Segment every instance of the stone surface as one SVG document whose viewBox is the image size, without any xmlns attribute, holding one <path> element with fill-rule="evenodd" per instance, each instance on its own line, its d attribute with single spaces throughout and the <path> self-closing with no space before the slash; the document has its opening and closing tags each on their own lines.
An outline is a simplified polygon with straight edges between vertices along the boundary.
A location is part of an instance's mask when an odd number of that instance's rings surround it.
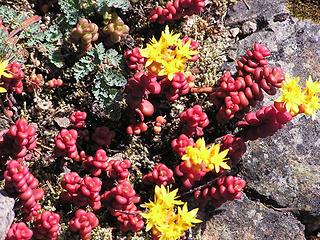
<svg viewBox="0 0 320 240">
<path fill-rule="evenodd" d="M 319 120 L 313 121 L 304 117 L 296 117 L 291 123 L 270 138 L 257 140 L 249 143 L 248 151 L 243 160 L 243 165 L 241 169 L 241 174 L 246 180 L 249 188 L 258 196 L 280 207 L 289 208 L 297 211 L 299 218 L 306 226 L 307 233 L 320 231 L 320 129 Z M 292 17 L 285 7 L 285 0 L 258 0 L 250 1 L 246 0 L 252 9 L 248 10 L 243 1 L 239 1 L 235 6 L 230 9 L 225 23 L 232 27 L 240 27 L 247 22 L 255 20 L 257 24 L 257 30 L 235 43 L 234 47 L 238 52 L 238 56 L 244 54 L 246 49 L 251 48 L 254 42 L 259 42 L 264 44 L 272 51 L 270 66 L 279 65 L 289 74 L 295 76 L 301 76 L 303 82 L 310 73 L 314 79 L 320 80 L 320 25 L 307 20 L 302 21 Z M 276 97 L 263 100 L 265 104 L 271 103 Z"/>
<path fill-rule="evenodd" d="M 278 212 L 266 207 L 261 203 L 252 201 L 245 197 L 242 201 L 238 201 L 228 202 L 219 209 L 216 212 L 212 218 L 204 224 L 204 228 L 201 240 L 230 240 L 234 239 L 253 240 L 301 240 L 305 239 L 304 234 L 304 226 L 297 220 L 294 217 L 291 213 Z"/>
<path fill-rule="evenodd" d="M 15 202 L 15 200 L 14 199 L 7 196 L 6 196 L 5 192 L 1 191 L 0 192 L 0 240 L 4 240 L 7 232 L 9 229 L 14 218 L 14 214 L 13 209 Z"/>
<path fill-rule="evenodd" d="M 307 230 L 311 232 L 316 230 L 320 225 L 320 166 L 319 161 L 320 157 L 320 153 L 319 149 L 320 145 L 320 128 L 319 121 L 312 122 L 304 117 L 295 119 L 284 128 L 271 137 L 253 142 L 249 142 L 247 154 L 244 157 L 241 172 L 242 177 L 247 181 L 247 187 L 269 199 L 276 202 L 278 206 L 292 208 L 299 211 L 304 212 L 303 217 L 308 229 Z"/>
</svg>

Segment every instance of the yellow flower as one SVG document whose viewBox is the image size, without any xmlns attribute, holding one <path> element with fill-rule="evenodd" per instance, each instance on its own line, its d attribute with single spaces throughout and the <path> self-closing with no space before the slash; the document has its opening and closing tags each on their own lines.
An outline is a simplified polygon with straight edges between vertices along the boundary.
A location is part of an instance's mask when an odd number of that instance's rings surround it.
<svg viewBox="0 0 320 240">
<path fill-rule="evenodd" d="M 185 203 L 182 208 L 180 207 L 178 207 L 178 218 L 177 225 L 182 227 L 184 230 L 185 231 L 192 227 L 194 223 L 201 223 L 202 221 L 196 218 L 197 212 L 198 212 L 198 208 L 188 211 L 187 203 Z"/>
<path fill-rule="evenodd" d="M 149 68 L 147 69 L 158 76 L 167 76 L 168 80 L 172 80 L 175 73 L 182 72 L 182 74 L 185 70 L 187 61 L 193 57 L 191 56 L 197 54 L 197 51 L 190 49 L 191 40 L 184 44 L 181 38 L 180 40 L 180 34 L 175 34 L 170 31 L 167 25 L 164 31 L 163 31 L 159 40 L 158 41 L 153 37 L 151 41 L 147 44 L 146 48 L 140 50 L 142 56 L 146 58 L 146 62 L 145 66 Z"/>
<path fill-rule="evenodd" d="M 176 58 L 171 60 L 165 61 L 162 62 L 162 69 L 163 70 L 159 71 L 158 76 L 168 76 L 168 79 L 171 80 L 172 80 L 175 73 L 182 72 L 185 70 L 186 64 L 185 66 L 185 61 L 181 59 Z"/>
<path fill-rule="evenodd" d="M 176 199 L 177 189 L 171 192 L 163 186 L 160 187 L 156 186 L 155 191 L 154 202 L 151 201 L 147 203 L 140 205 L 148 210 L 146 212 L 141 214 L 146 220 L 147 224 L 146 231 L 152 230 L 152 234 L 157 236 L 161 240 L 179 240 L 184 233 L 186 231 L 196 223 L 200 223 L 202 220 L 196 219 L 196 215 L 199 209 L 193 209 L 192 211 L 188 211 L 187 205 L 188 204 Z M 175 206 L 184 204 L 182 208 L 178 207 L 178 214 L 176 211 Z"/>
<path fill-rule="evenodd" d="M 10 61 L 6 60 L 1 62 L 0 60 L 0 79 L 1 77 L 12 78 L 12 75 L 8 73 L 7 72 L 6 68 L 9 62 Z"/>
<path fill-rule="evenodd" d="M 215 170 L 216 173 L 219 173 L 220 169 L 221 168 L 229 170 L 230 168 L 230 167 L 225 161 L 229 159 L 230 158 L 226 158 L 227 155 L 229 150 L 227 149 L 220 152 L 220 144 L 215 144 L 211 146 L 209 150 L 210 153 L 208 158 L 206 159 L 205 164 L 206 168 L 211 171 L 211 170 Z"/>
<path fill-rule="evenodd" d="M 174 222 L 172 223 L 164 224 L 159 226 L 157 229 L 159 233 L 160 234 L 156 237 L 159 237 L 159 240 L 179 240 L 184 233 L 184 231 Z M 176 220 L 175 218 L 174 220 Z"/>
<path fill-rule="evenodd" d="M 1 87 L 0 88 L 0 95 L 2 93 L 6 93 L 7 91 L 5 88 Z"/>
<path fill-rule="evenodd" d="M 318 96 L 314 95 L 315 96 L 307 97 L 306 102 L 304 105 L 304 113 L 307 115 L 312 116 L 312 120 L 313 118 L 314 120 L 316 111 L 320 109 L 320 100 Z"/>
<path fill-rule="evenodd" d="M 305 95 L 300 85 L 299 84 L 300 78 L 298 77 L 291 77 L 288 75 L 286 75 L 286 79 L 287 80 L 282 83 L 281 92 L 282 93 L 280 97 L 275 101 L 278 102 L 282 102 L 285 104 L 287 111 L 291 112 L 294 115 L 298 114 L 300 110 L 299 109 L 300 106 L 305 103 Z"/>
<path fill-rule="evenodd" d="M 202 163 L 206 161 L 206 160 L 209 156 L 209 150 L 206 148 L 205 141 L 203 138 L 201 138 L 197 140 L 195 145 L 194 147 L 190 146 L 189 145 L 186 149 L 186 153 L 182 156 L 181 160 L 190 160 L 195 166 L 199 167 Z"/>
<path fill-rule="evenodd" d="M 179 197 L 177 195 L 178 189 L 176 189 L 170 192 L 169 188 L 166 189 L 166 187 L 162 185 L 160 186 L 162 187 L 156 186 L 155 189 L 155 202 L 159 202 L 163 204 L 166 207 L 170 208 L 174 206 L 175 205 L 182 205 L 183 203 L 183 202 L 179 200 L 175 200 Z"/>
<path fill-rule="evenodd" d="M 158 225 L 164 224 L 167 216 L 167 211 L 162 204 L 160 204 L 156 202 L 150 202 L 140 205 L 144 208 L 147 208 L 148 210 L 149 211 L 145 213 L 141 213 L 141 216 L 148 220 L 147 221 L 146 231 L 148 231 L 152 228 Z"/>
<path fill-rule="evenodd" d="M 313 81 L 312 77 L 310 76 L 312 75 L 309 75 L 308 80 L 307 79 L 306 83 L 305 93 L 307 96 L 318 95 L 320 91 L 320 82 L 318 81 Z"/>
<path fill-rule="evenodd" d="M 160 41 L 164 44 L 169 47 L 170 46 L 176 45 L 180 40 L 180 34 L 174 34 L 172 31 L 171 33 L 168 26 L 166 26 L 165 29 L 165 31 L 162 31 Z"/>
<path fill-rule="evenodd" d="M 320 87 L 320 82 L 314 81 L 316 82 L 313 81 L 311 76 L 310 75 L 308 79 L 306 82 L 306 87 L 304 91 L 305 97 L 305 102 L 301 108 L 303 112 L 307 115 L 312 116 L 312 120 L 313 118 L 314 120 L 316 111 L 320 109 L 320 101 L 319 97 Z"/>
<path fill-rule="evenodd" d="M 195 56 L 198 52 L 190 48 L 191 40 L 190 40 L 185 43 L 185 44 L 181 41 L 177 43 L 177 58 L 184 58 L 191 59 L 194 54 Z"/>
</svg>

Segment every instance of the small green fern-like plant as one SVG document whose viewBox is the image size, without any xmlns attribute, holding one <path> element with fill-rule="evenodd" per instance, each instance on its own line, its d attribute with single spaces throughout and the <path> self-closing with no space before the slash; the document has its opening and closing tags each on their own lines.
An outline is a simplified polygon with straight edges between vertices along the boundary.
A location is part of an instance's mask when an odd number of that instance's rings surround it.
<svg viewBox="0 0 320 240">
<path fill-rule="evenodd" d="M 5 51 L 7 53 L 14 52 L 14 58 L 21 62 L 25 62 L 24 56 L 18 54 L 26 48 L 36 48 L 56 66 L 56 67 L 61 68 L 63 65 L 63 60 L 60 51 L 59 47 L 57 44 L 62 38 L 63 40 L 63 35 L 58 25 L 52 25 L 47 29 L 43 31 L 40 26 L 39 22 L 34 23 L 24 28 L 19 31 L 19 29 L 30 16 L 26 13 L 21 11 L 17 11 L 7 6 L 3 5 L 4 6 L 0 6 L 0 15 L 6 27 L 8 27 L 12 32 L 18 29 L 17 36 L 11 37 L 3 31 L 1 31 L 0 36 L 0 52 L 3 52 L 2 48 L 6 48 Z"/>
<path fill-rule="evenodd" d="M 89 77 L 89 76 L 93 76 L 94 85 L 93 83 L 92 93 L 101 110 L 110 112 L 119 113 L 119 109 L 120 105 L 118 103 L 122 98 L 122 92 L 123 88 L 127 81 L 123 73 L 123 58 L 116 50 L 112 49 L 106 50 L 101 42 L 88 52 L 74 65 L 72 69 L 73 77 L 78 81 L 82 80 Z M 120 116 L 112 114 L 111 118 L 115 119 Z"/>
<path fill-rule="evenodd" d="M 127 10 L 131 8 L 130 0 L 94 0 L 96 1 L 90 0 L 58 0 L 58 3 L 63 14 L 64 21 L 67 26 L 66 30 L 69 29 L 75 25 L 78 21 L 81 18 L 94 15 L 97 13 L 102 15 L 111 8 L 115 8 L 123 10 Z"/>
</svg>

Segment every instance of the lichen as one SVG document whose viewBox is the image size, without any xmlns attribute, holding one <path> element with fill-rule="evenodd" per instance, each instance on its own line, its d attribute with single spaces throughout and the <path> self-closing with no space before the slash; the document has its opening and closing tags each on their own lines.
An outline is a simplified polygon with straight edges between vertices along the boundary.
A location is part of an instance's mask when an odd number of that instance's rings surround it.
<svg viewBox="0 0 320 240">
<path fill-rule="evenodd" d="M 293 13 L 294 16 L 300 19 L 309 19 L 317 23 L 320 23 L 320 2 L 317 0 L 288 0 L 287 7 L 288 10 Z"/>
</svg>

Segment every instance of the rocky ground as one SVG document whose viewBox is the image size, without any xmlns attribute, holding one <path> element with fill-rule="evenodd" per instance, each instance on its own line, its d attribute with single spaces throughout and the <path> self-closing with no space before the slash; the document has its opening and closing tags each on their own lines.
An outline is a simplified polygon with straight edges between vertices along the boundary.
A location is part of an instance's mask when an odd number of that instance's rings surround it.
<svg viewBox="0 0 320 240">
<path fill-rule="evenodd" d="M 246 195 L 242 201 L 229 202 L 209 214 L 208 219 L 201 226 L 201 239 L 206 240 L 260 240 L 264 239 L 273 240 L 285 240 L 320 239 L 320 147 L 320 120 L 313 120 L 303 117 L 297 117 L 283 129 L 270 138 L 250 142 L 245 156 L 240 167 L 240 174 L 247 182 Z M 271 65 L 278 64 L 289 74 L 301 76 L 303 81 L 310 73 L 315 79 L 320 77 L 320 25 L 308 20 L 297 20 L 286 8 L 286 0 L 247 0 L 240 1 L 229 9 L 224 21 L 225 25 L 230 28 L 230 33 L 233 37 L 227 52 L 228 61 L 225 65 L 226 70 L 232 66 L 235 59 L 244 53 L 244 49 L 251 48 L 254 42 L 260 42 L 266 45 L 272 52 Z M 0 222 L 6 224 L 0 224 L 0 240 L 4 239 L 4 233 L 13 219 L 13 212 L 14 200 L 0 194 Z"/>
<path fill-rule="evenodd" d="M 246 197 L 240 202 L 232 202 L 225 205 L 220 213 L 215 215 L 203 225 L 203 240 L 254 239 L 286 240 L 311 239 L 320 239 L 319 231 L 320 227 L 320 132 L 319 121 L 303 118 L 297 118 L 272 137 L 251 142 L 247 152 L 243 159 L 240 173 L 247 181 Z M 319 77 L 320 63 L 320 25 L 307 20 L 299 20 L 290 14 L 286 7 L 286 0 L 257 0 L 253 1 L 240 1 L 229 10 L 225 21 L 235 39 L 234 47 L 227 53 L 231 62 L 243 53 L 243 49 L 251 47 L 254 42 L 260 42 L 266 45 L 272 52 L 272 61 L 280 66 L 288 73 L 295 76 L 300 75 L 303 81 L 310 73 L 314 78 Z M 225 64 L 227 69 L 229 64 Z"/>
</svg>

